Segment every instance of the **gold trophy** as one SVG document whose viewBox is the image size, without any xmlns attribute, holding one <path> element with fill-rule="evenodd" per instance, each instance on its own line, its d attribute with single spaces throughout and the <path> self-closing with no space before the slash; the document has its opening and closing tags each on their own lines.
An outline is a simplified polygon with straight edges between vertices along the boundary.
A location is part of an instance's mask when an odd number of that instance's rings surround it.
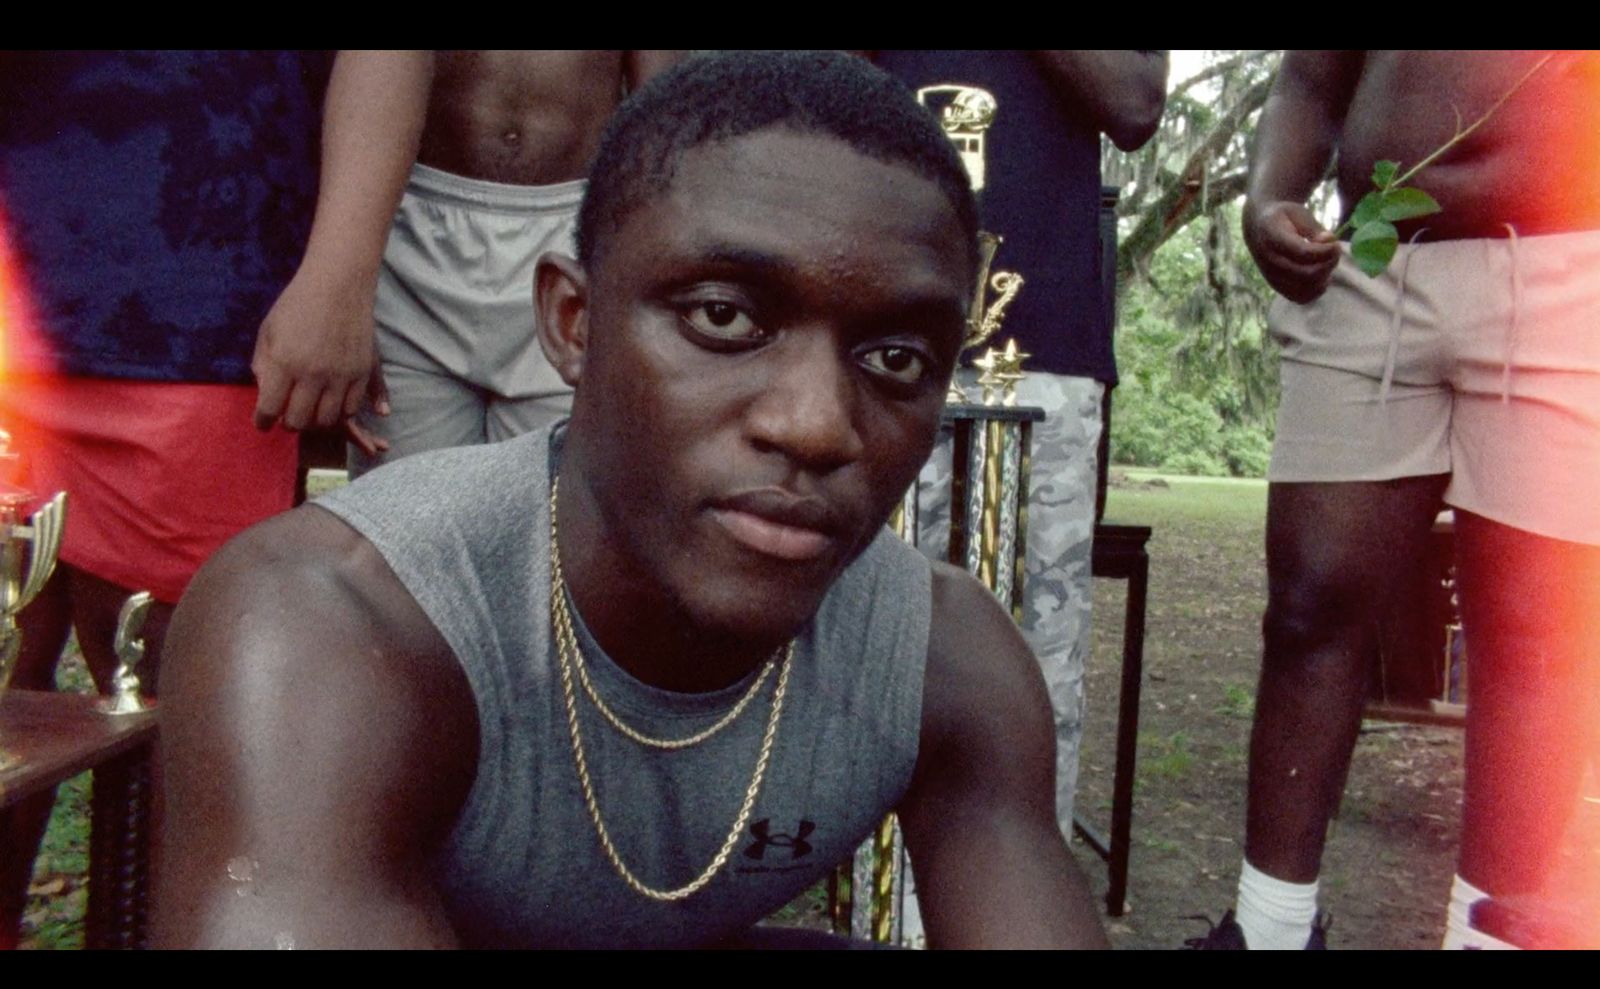
<svg viewBox="0 0 1600 989">
<path fill-rule="evenodd" d="M 1017 405 L 1016 386 L 1025 376 L 1020 366 L 1027 357 L 1011 339 L 1002 350 L 990 347 L 974 360 L 980 399 L 974 403 L 953 377 L 942 418 L 953 434 L 948 561 L 978 576 L 1020 623 L 1022 611 L 1032 424 L 1044 420 L 1043 409 Z M 919 920 L 908 916 L 906 896 L 906 857 L 896 818 L 891 814 L 856 852 L 853 861 L 838 868 L 830 884 L 829 911 L 834 931 L 859 938 L 914 946 L 921 936 Z M 985 136 L 999 109 L 993 95 L 975 86 L 943 85 L 918 89 L 917 101 L 934 113 L 961 157 L 975 194 L 986 185 Z M 1024 284 L 1020 273 L 992 269 L 1003 239 L 998 234 L 979 232 L 979 272 L 960 353 L 984 346 L 998 333 L 1006 312 Z M 917 528 L 917 488 L 915 484 L 888 522 L 899 535 L 915 545 Z"/>
<path fill-rule="evenodd" d="M 1024 278 L 1018 273 L 1006 271 L 991 271 L 994 258 L 1004 238 L 987 231 L 980 231 L 978 235 L 980 252 L 979 274 L 967 321 L 967 332 L 961 347 L 962 354 L 986 343 L 998 332 L 1007 309 L 1022 287 Z M 967 395 L 953 377 L 947 396 L 947 403 L 959 405 L 968 403 Z M 990 347 L 983 356 L 974 360 L 973 366 L 986 371 L 993 362 L 996 352 Z M 984 388 L 979 404 L 995 404 L 989 387 Z M 1019 359 L 1014 370 L 1018 372 L 1010 385 L 1012 399 L 1004 404 L 1014 404 L 1014 382 L 1021 379 Z M 991 304 L 986 300 L 990 289 L 998 294 Z M 981 377 L 978 385 L 986 386 Z"/>
<path fill-rule="evenodd" d="M 5 482 L 20 458 L 10 448 L 10 435 L 0 429 L 0 695 L 9 683 L 21 646 L 17 616 L 37 595 L 51 576 L 57 560 L 65 519 L 65 493 L 58 493 L 30 516 L 24 518 L 22 511 L 33 499 L 31 494 Z M 0 750 L 0 768 L 14 761 Z"/>
</svg>

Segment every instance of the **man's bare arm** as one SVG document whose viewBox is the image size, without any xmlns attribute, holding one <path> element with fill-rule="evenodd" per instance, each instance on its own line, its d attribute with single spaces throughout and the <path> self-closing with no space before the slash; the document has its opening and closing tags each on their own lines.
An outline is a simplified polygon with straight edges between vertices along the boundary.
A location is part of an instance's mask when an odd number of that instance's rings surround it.
<svg viewBox="0 0 1600 989">
<path fill-rule="evenodd" d="M 1063 100 L 1080 111 L 1121 150 L 1133 151 L 1145 144 L 1156 131 L 1165 105 L 1168 59 L 1166 51 L 1099 50 L 1033 51 L 1035 58 Z"/>
<path fill-rule="evenodd" d="M 628 50 L 625 56 L 625 86 L 628 93 L 634 92 L 656 75 L 670 68 L 689 54 L 689 50 Z"/>
<path fill-rule="evenodd" d="M 1325 174 L 1338 143 L 1346 111 L 1362 67 L 1361 51 L 1289 51 L 1285 56 L 1259 122 L 1251 161 L 1243 223 L 1246 242 L 1268 282 L 1289 300 L 1302 303 L 1312 301 L 1324 291 L 1340 256 L 1336 239 L 1305 207 L 1305 202 Z"/>
<path fill-rule="evenodd" d="M 259 387 L 256 427 L 267 430 L 280 421 L 289 428 L 333 427 L 358 411 L 365 397 L 381 408 L 386 400 L 374 368 L 373 307 L 380 261 L 397 204 L 417 152 L 433 70 L 433 55 L 424 51 L 342 51 L 336 57 L 325 106 L 322 173 L 317 207 L 304 261 L 262 324 L 251 366 Z M 362 434 L 351 437 L 369 448 L 374 441 Z"/>
<path fill-rule="evenodd" d="M 898 810 L 917 876 L 918 898 L 932 947 L 1100 948 L 1107 944 L 1086 884 L 1057 826 L 1054 801 L 1054 720 L 1041 673 L 1015 625 L 987 590 L 963 572 L 940 566 L 934 576 L 934 620 L 924 696 L 921 743 L 913 786 Z"/>
<path fill-rule="evenodd" d="M 178 609 L 167 642 L 162 684 L 163 840 L 153 888 L 153 941 L 165 947 L 253 947 L 446 946 L 455 940 L 426 868 L 426 855 L 448 833 L 475 773 L 478 729 L 470 689 L 446 645 L 369 545 L 327 512 L 309 507 L 260 525 L 226 547 L 200 572 Z"/>
</svg>

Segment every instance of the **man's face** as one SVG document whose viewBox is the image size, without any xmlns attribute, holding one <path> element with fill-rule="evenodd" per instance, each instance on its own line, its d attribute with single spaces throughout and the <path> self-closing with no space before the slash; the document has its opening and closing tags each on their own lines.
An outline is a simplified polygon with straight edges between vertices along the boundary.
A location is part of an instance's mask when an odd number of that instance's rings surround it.
<svg viewBox="0 0 1600 989">
<path fill-rule="evenodd" d="M 963 331 L 969 252 L 953 207 L 934 184 L 901 166 L 871 160 L 831 137 L 773 129 L 684 152 L 670 188 L 623 220 L 589 284 L 589 346 L 583 360 L 574 417 L 604 531 L 599 558 L 614 581 L 645 581 L 700 629 L 740 637 L 788 637 L 811 617 L 831 583 L 876 534 L 932 449 L 948 378 Z"/>
</svg>

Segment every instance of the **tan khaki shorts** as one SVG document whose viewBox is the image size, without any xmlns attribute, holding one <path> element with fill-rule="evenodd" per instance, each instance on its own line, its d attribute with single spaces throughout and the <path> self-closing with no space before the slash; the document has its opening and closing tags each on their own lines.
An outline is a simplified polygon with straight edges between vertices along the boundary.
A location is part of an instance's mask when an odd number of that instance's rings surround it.
<svg viewBox="0 0 1600 989">
<path fill-rule="evenodd" d="M 1283 348 L 1281 401 L 1269 480 L 1284 482 L 1372 481 L 1450 472 L 1449 504 L 1526 531 L 1574 542 L 1600 544 L 1600 231 L 1545 236 L 1404 245 L 1384 276 L 1368 279 L 1345 255 L 1325 296 L 1306 306 L 1276 300 L 1268 321 Z"/>
</svg>

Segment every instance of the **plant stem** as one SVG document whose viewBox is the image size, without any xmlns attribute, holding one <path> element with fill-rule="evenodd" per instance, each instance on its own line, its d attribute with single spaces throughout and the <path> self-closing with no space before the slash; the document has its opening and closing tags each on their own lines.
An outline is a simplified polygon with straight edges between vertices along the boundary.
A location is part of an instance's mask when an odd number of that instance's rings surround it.
<svg viewBox="0 0 1600 989">
<path fill-rule="evenodd" d="M 1401 186 L 1421 170 L 1431 164 L 1470 135 L 1483 124 L 1495 113 L 1536 73 L 1554 58 L 1553 53 L 1546 55 L 1533 66 L 1511 87 L 1481 116 L 1464 130 L 1458 128 L 1456 135 L 1414 166 L 1396 178 L 1387 188 L 1391 189 Z"/>
</svg>

